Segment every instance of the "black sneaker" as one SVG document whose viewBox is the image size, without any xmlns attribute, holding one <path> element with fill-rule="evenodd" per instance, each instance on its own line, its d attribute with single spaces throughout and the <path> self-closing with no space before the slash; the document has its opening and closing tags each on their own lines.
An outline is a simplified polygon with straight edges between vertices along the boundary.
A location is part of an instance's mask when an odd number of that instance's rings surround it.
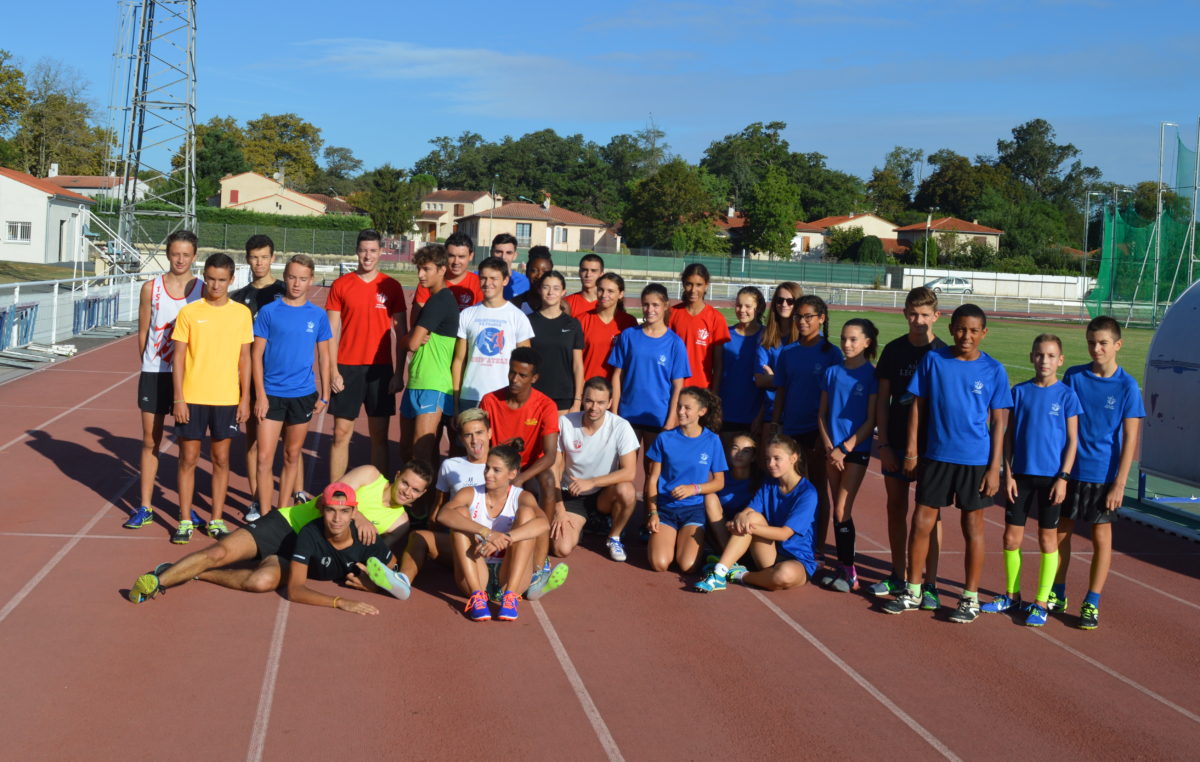
<svg viewBox="0 0 1200 762">
<path fill-rule="evenodd" d="M 949 618 L 952 623 L 970 623 L 980 616 L 980 606 L 977 598 L 962 598 L 959 603 L 955 612 L 951 614 Z"/>
<path fill-rule="evenodd" d="M 1079 618 L 1078 627 L 1085 630 L 1095 630 L 1098 626 L 1098 607 L 1092 604 L 1086 602 L 1082 604 Z"/>
<path fill-rule="evenodd" d="M 911 593 L 909 590 L 905 589 L 893 599 L 885 602 L 882 607 L 883 612 L 891 614 L 897 614 L 909 611 L 915 611 L 920 609 L 920 597 Z"/>
</svg>

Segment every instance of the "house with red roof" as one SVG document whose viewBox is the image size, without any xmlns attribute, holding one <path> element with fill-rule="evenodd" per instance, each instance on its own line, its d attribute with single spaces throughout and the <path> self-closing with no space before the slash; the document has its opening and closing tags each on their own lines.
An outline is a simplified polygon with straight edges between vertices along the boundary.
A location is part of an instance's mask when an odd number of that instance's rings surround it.
<svg viewBox="0 0 1200 762">
<path fill-rule="evenodd" d="M 58 170 L 58 163 L 50 164 L 50 169 L 45 179 L 61 188 L 92 198 L 104 198 L 119 199 L 122 194 L 122 178 L 112 175 L 59 175 Z M 144 180 L 134 179 L 134 201 L 140 201 L 145 197 L 149 189 L 149 185 Z"/>
<path fill-rule="evenodd" d="M 443 189 L 435 189 L 422 198 L 421 209 L 415 222 L 421 240 L 430 242 L 444 239 L 457 230 L 459 221 L 464 218 L 494 208 L 502 203 L 503 199 L 486 191 L 474 191 Z"/>
<path fill-rule="evenodd" d="M 855 228 L 861 229 L 864 236 L 874 236 L 879 238 L 883 244 L 885 252 L 892 254 L 899 253 L 901 245 L 894 232 L 896 227 L 894 223 L 872 213 L 852 214 L 830 216 L 807 222 L 797 222 L 793 239 L 793 252 L 797 257 L 808 258 L 820 258 L 825 256 L 825 249 L 828 237 L 832 230 Z"/>
<path fill-rule="evenodd" d="M 593 251 L 604 253 L 620 252 L 621 239 L 606 222 L 551 204 L 548 196 L 543 204 L 517 202 L 503 204 L 494 208 L 461 218 L 458 222 L 458 229 L 469 234 L 478 245 L 488 245 L 497 234 L 508 233 L 517 237 L 519 249 L 535 245 L 547 245 L 551 250 L 564 252 Z"/>
<path fill-rule="evenodd" d="M 0 166 L 0 260 L 45 264 L 86 261 L 88 257 L 85 234 L 94 200 L 72 190 L 68 190 L 46 179 Z"/>
<path fill-rule="evenodd" d="M 302 216 L 365 214 L 363 210 L 357 208 L 341 197 L 322 194 L 306 194 L 287 188 L 277 181 L 255 172 L 244 172 L 221 178 L 220 207 L 283 215 Z"/>
<path fill-rule="evenodd" d="M 978 224 L 977 219 L 970 222 L 953 217 L 944 217 L 906 226 L 893 228 L 900 243 L 910 248 L 919 240 L 924 239 L 927 234 L 933 237 L 940 250 L 944 251 L 973 241 L 987 245 L 994 251 L 998 250 L 1000 237 L 1005 231 Z"/>
</svg>

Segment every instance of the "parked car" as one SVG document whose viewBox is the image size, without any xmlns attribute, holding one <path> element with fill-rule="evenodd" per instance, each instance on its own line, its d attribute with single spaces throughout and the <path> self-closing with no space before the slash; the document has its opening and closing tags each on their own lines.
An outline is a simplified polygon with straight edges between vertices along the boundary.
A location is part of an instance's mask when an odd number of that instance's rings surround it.
<svg viewBox="0 0 1200 762">
<path fill-rule="evenodd" d="M 966 279 L 957 277 L 941 277 L 927 283 L 924 285 L 937 293 L 950 293 L 973 294 L 971 282 Z"/>
</svg>

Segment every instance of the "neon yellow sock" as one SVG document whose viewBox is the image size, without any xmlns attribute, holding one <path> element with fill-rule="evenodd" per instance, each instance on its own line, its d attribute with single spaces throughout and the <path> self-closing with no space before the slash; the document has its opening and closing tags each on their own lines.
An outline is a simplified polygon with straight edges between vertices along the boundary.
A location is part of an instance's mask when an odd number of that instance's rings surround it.
<svg viewBox="0 0 1200 762">
<path fill-rule="evenodd" d="M 1004 552 L 1004 560 L 1006 576 L 1006 592 L 1011 596 L 1018 594 L 1020 591 L 1020 576 L 1022 561 L 1020 549 L 1012 550 L 1005 549 Z"/>
<path fill-rule="evenodd" d="M 1041 565 L 1038 578 L 1038 582 L 1037 601 L 1047 601 L 1059 566 L 1059 552 L 1041 554 Z"/>
</svg>

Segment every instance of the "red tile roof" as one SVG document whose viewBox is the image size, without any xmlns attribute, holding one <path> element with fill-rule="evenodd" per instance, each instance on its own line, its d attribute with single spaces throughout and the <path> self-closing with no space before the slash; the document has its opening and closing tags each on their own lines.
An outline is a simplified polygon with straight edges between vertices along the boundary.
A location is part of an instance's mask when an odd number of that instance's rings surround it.
<svg viewBox="0 0 1200 762">
<path fill-rule="evenodd" d="M 423 210 L 420 215 L 420 219 L 432 221 L 437 220 L 448 213 L 446 210 L 437 211 L 435 210 Z"/>
<path fill-rule="evenodd" d="M 365 211 L 356 207 L 339 197 L 335 197 L 317 193 L 310 193 L 305 195 L 325 205 L 326 214 L 361 214 Z"/>
<path fill-rule="evenodd" d="M 932 221 L 929 225 L 930 231 L 993 235 L 1001 235 L 1005 231 L 980 225 L 974 222 L 970 222 L 952 217 L 943 217 Z M 926 230 L 926 222 L 920 222 L 908 226 L 893 228 L 897 232 L 920 232 Z"/>
<path fill-rule="evenodd" d="M 802 221 L 798 221 L 795 225 L 796 232 L 810 232 L 823 233 L 826 229 L 822 226 L 818 226 L 814 223 L 810 223 Z"/>
<path fill-rule="evenodd" d="M 748 221 L 746 217 L 743 213 L 737 212 L 732 218 L 725 215 L 720 215 L 716 218 L 715 223 L 717 227 L 723 230 L 739 229 L 745 227 Z"/>
<path fill-rule="evenodd" d="M 121 183 L 121 178 L 113 176 L 77 176 L 59 175 L 59 176 L 44 178 L 48 181 L 62 188 L 71 189 L 77 188 L 96 189 L 107 189 L 119 187 Z"/>
<path fill-rule="evenodd" d="M 547 209 L 540 205 L 521 202 L 505 203 L 493 210 L 484 210 L 463 219 L 492 217 L 501 219 L 538 220 L 560 224 L 594 227 L 608 227 L 607 223 L 585 215 L 552 205 Z"/>
<path fill-rule="evenodd" d="M 437 201 L 461 203 L 471 203 L 489 195 L 487 191 L 472 191 L 439 189 L 431 192 L 423 197 L 422 201 Z"/>
<path fill-rule="evenodd" d="M 900 244 L 896 238 L 880 238 L 881 243 L 885 253 L 893 256 L 905 253 L 910 250 L 908 245 Z"/>
<path fill-rule="evenodd" d="M 855 220 L 867 217 L 872 217 L 888 225 L 894 225 L 890 221 L 871 213 L 830 216 L 818 219 L 811 222 L 797 222 L 796 230 L 803 230 L 807 232 L 822 232 L 828 228 L 837 226 Z"/>
<path fill-rule="evenodd" d="M 96 203 L 93 199 L 63 188 L 44 178 L 39 178 L 26 173 L 0 166 L 0 175 L 34 188 L 50 195 L 88 203 Z"/>
</svg>

